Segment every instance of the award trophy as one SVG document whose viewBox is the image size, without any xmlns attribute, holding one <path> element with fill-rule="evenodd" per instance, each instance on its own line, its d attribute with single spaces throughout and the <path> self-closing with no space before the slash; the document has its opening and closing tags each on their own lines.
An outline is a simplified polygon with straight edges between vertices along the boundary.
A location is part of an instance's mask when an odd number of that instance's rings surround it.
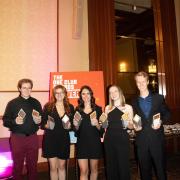
<svg viewBox="0 0 180 180">
<path fill-rule="evenodd" d="M 33 109 L 32 113 L 32 117 L 36 117 L 32 119 L 34 120 L 33 121 L 36 123 L 37 123 L 35 119 L 35 118 L 39 118 L 40 115 L 39 112 L 34 109 Z"/>
<path fill-rule="evenodd" d="M 100 123 L 102 124 L 102 128 L 107 128 L 108 127 L 108 123 L 107 116 L 105 113 L 102 113 L 99 119 Z"/>
<path fill-rule="evenodd" d="M 160 117 L 160 113 L 156 113 L 158 114 L 153 115 L 153 121 L 152 126 L 155 127 L 159 126 L 161 123 Z"/>
<path fill-rule="evenodd" d="M 55 126 L 55 123 L 54 118 L 48 115 L 48 121 L 47 121 L 49 129 L 53 130 Z"/>
<path fill-rule="evenodd" d="M 94 126 L 93 121 L 93 119 L 96 119 L 97 117 L 96 111 L 93 111 L 90 115 L 91 125 Z"/>
<path fill-rule="evenodd" d="M 23 120 L 23 122 L 26 115 L 25 111 L 21 108 L 19 112 L 18 111 L 18 116 L 22 118 Z"/>
<path fill-rule="evenodd" d="M 76 127 L 78 129 L 80 125 L 82 120 L 81 115 L 77 110 L 74 116 L 73 123 Z"/>
<path fill-rule="evenodd" d="M 123 129 L 126 129 L 128 127 L 129 121 L 129 115 L 126 111 L 121 117 Z"/>
<path fill-rule="evenodd" d="M 63 118 L 62 119 L 63 128 L 65 129 L 69 129 L 68 125 L 70 122 L 69 121 L 69 117 L 65 114 Z"/>
<path fill-rule="evenodd" d="M 142 129 L 142 125 L 141 118 L 140 116 L 136 114 L 133 119 L 133 123 L 136 129 L 141 130 Z"/>
<path fill-rule="evenodd" d="M 39 112 L 34 109 L 33 108 L 32 115 L 33 116 L 39 117 L 38 116 L 40 115 Z"/>
</svg>

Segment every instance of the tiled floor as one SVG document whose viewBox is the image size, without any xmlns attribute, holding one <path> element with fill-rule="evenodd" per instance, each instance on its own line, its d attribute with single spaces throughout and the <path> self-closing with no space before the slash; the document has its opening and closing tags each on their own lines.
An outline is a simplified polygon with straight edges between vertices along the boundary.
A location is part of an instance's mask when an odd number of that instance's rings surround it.
<svg viewBox="0 0 180 180">
<path fill-rule="evenodd" d="M 169 157 L 168 156 L 167 167 L 168 180 L 180 180 L 180 152 L 179 154 Z M 132 180 L 140 180 L 139 176 L 138 169 L 135 162 L 133 160 L 131 163 L 132 176 Z M 69 168 L 69 173 L 68 180 L 78 180 L 78 179 L 75 174 L 76 174 L 76 171 L 74 167 L 70 167 L 72 168 Z M 49 180 L 49 176 L 47 170 L 38 174 L 39 176 L 39 180 Z M 99 169 L 99 176 L 98 180 L 105 180 L 105 176 L 104 169 L 105 168 L 101 167 Z M 155 180 L 155 179 L 156 178 L 152 179 Z M 25 179 L 27 179 L 26 177 Z"/>
</svg>

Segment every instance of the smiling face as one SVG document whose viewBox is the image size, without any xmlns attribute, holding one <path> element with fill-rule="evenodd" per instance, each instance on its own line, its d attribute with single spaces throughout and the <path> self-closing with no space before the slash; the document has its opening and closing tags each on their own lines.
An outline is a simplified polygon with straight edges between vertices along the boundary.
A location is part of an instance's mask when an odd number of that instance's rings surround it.
<svg viewBox="0 0 180 180">
<path fill-rule="evenodd" d="M 62 102 L 64 100 L 65 96 L 65 91 L 64 93 L 63 89 L 59 88 L 57 89 L 55 89 L 54 94 L 54 96 L 57 102 Z"/>
<path fill-rule="evenodd" d="M 140 93 L 142 93 L 148 91 L 148 86 L 149 82 L 147 78 L 143 76 L 136 76 L 136 79 L 135 77 L 137 88 L 139 89 Z"/>
<path fill-rule="evenodd" d="M 89 90 L 84 88 L 81 93 L 82 99 L 84 102 L 85 103 L 90 103 L 91 101 L 91 96 Z"/>
<path fill-rule="evenodd" d="M 25 98 L 29 98 L 31 94 L 32 88 L 31 84 L 29 83 L 22 83 L 21 88 L 19 88 L 19 91 L 22 97 Z"/>
<path fill-rule="evenodd" d="M 109 90 L 109 95 L 111 100 L 112 99 L 114 101 L 120 100 L 120 94 L 118 88 L 116 86 L 112 86 Z"/>
</svg>

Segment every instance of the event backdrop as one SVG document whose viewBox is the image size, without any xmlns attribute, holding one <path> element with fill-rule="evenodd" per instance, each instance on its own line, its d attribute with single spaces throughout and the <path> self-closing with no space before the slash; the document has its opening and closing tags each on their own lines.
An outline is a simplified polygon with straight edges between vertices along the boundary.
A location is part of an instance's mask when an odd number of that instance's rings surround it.
<svg viewBox="0 0 180 180">
<path fill-rule="evenodd" d="M 50 75 L 50 95 L 51 97 L 53 87 L 59 84 L 65 86 L 68 92 L 68 96 L 70 100 L 70 101 L 75 107 L 77 104 L 78 94 L 80 90 L 81 86 L 86 85 L 90 86 L 92 89 L 94 93 L 94 96 L 96 100 L 96 104 L 97 104 L 100 106 L 104 107 L 105 103 L 104 96 L 104 89 L 103 72 L 101 71 L 93 71 L 89 72 L 51 72 Z"/>
</svg>

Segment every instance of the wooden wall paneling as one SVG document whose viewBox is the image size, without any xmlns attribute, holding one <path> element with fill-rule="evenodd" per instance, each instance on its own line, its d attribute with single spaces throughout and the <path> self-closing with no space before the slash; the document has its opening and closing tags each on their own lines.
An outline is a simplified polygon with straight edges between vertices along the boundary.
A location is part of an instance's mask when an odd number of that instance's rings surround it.
<svg viewBox="0 0 180 180">
<path fill-rule="evenodd" d="M 108 85 L 116 82 L 117 67 L 115 59 L 115 28 L 114 7 L 114 2 L 113 0 L 103 1 L 92 0 L 88 0 L 88 17 L 89 39 L 89 70 L 102 70 L 104 74 L 104 79 L 105 87 L 109 86 Z"/>
<path fill-rule="evenodd" d="M 153 5 L 155 24 L 156 41 L 157 49 L 157 55 L 158 69 L 159 81 L 160 89 L 162 89 L 162 94 L 166 95 L 166 100 L 172 112 L 172 119 L 171 117 L 172 122 L 180 122 L 178 115 L 178 113 L 180 109 L 180 93 L 179 89 L 180 85 L 180 79 L 178 78 L 180 73 L 180 66 L 179 62 L 178 45 L 177 36 L 176 21 L 175 14 L 174 1 L 172 0 L 171 1 L 167 0 L 154 0 L 152 1 Z"/>
</svg>

